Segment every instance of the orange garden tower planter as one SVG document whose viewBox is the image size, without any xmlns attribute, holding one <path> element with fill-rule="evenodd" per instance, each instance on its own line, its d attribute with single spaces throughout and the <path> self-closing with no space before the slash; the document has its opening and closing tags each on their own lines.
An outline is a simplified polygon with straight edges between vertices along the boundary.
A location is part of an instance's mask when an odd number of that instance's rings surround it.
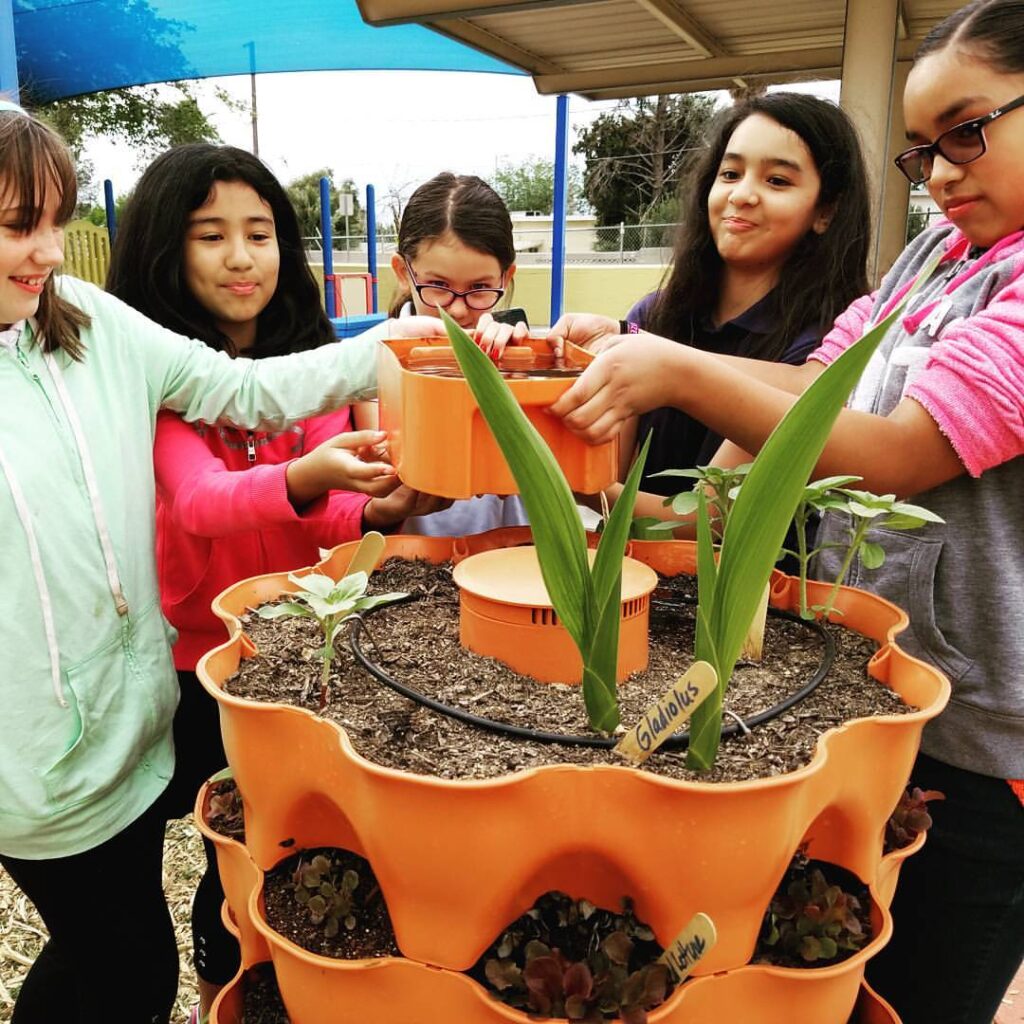
<svg viewBox="0 0 1024 1024">
<path fill-rule="evenodd" d="M 844 587 L 836 606 L 843 624 L 874 639 L 878 648 L 867 671 L 919 710 L 907 714 L 855 720 L 822 735 L 810 764 L 784 775 L 745 782 L 717 784 L 671 780 L 632 767 L 551 765 L 486 780 L 448 780 L 385 768 L 362 758 L 342 728 L 302 708 L 243 700 L 222 689 L 243 658 L 259 657 L 239 622 L 243 612 L 296 589 L 284 573 L 251 578 L 226 590 L 214 603 L 229 638 L 200 661 L 199 676 L 219 703 L 226 751 L 245 804 L 247 853 L 262 871 L 301 849 L 336 845 L 368 858 L 385 897 L 402 957 L 371 961 L 332 961 L 298 949 L 268 926 L 262 915 L 260 886 L 251 888 L 248 917 L 270 952 L 293 1023 L 423 1024 L 429 1020 L 523 1022 L 530 1018 L 496 1001 L 464 974 L 502 929 L 551 889 L 612 908 L 626 895 L 665 946 L 698 910 L 712 917 L 719 940 L 665 1004 L 649 1014 L 652 1024 L 743 1021 L 747 1024 L 847 1024 L 855 1008 L 865 1024 L 896 1020 L 861 984 L 865 962 L 887 941 L 891 925 L 887 910 L 900 860 L 882 857 L 882 830 L 906 783 L 924 724 L 941 710 L 950 692 L 945 676 L 901 651 L 897 638 L 908 622 L 901 610 L 876 596 Z M 866 948 L 835 967 L 801 970 L 749 965 L 763 913 L 798 847 L 804 844 L 810 856 L 845 867 L 868 885 L 873 897 L 874 937 Z M 505 530 L 466 539 L 389 537 L 382 556 L 452 561 L 474 597 L 489 598 L 470 565 L 479 554 L 529 542 L 528 530 Z M 627 553 L 636 564 L 637 589 L 624 588 L 623 607 L 645 597 L 650 570 L 668 575 L 695 570 L 695 545 L 673 542 L 633 542 Z M 796 580 L 776 573 L 769 601 L 776 607 L 792 611 L 797 601 Z M 357 544 L 339 545 L 317 568 L 335 579 L 343 575 Z M 543 612 L 533 591 L 515 606 Z"/>
<path fill-rule="evenodd" d="M 481 494 L 514 494 L 519 492 L 509 468 L 464 379 L 458 373 L 452 351 L 443 338 L 389 340 L 381 343 L 378 365 L 378 385 L 381 429 L 388 431 L 390 456 L 403 482 L 414 489 L 447 498 L 462 499 Z M 525 345 L 508 347 L 502 362 L 513 376 L 508 382 L 514 396 L 556 457 L 572 489 L 584 493 L 595 493 L 616 482 L 618 471 L 618 442 L 590 446 L 570 433 L 558 419 L 545 411 L 573 382 L 572 376 L 529 376 L 532 372 L 542 373 L 552 359 L 546 341 L 535 339 Z M 595 357 L 567 342 L 566 372 L 580 369 Z"/>
</svg>

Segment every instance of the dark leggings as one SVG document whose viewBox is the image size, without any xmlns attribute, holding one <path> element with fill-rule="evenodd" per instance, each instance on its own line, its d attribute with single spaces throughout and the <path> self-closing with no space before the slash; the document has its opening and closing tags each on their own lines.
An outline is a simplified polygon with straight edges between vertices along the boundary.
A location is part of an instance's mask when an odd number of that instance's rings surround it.
<svg viewBox="0 0 1024 1024">
<path fill-rule="evenodd" d="M 183 817 L 192 813 L 198 789 L 211 776 L 227 764 L 222 742 L 217 704 L 205 691 L 194 672 L 179 670 L 180 701 L 174 718 L 174 737 L 176 756 L 175 773 L 163 801 L 167 818 Z M 224 985 L 235 975 L 241 962 L 237 940 L 223 927 L 221 916 L 224 893 L 220 883 L 213 844 L 203 838 L 207 867 L 198 885 L 192 908 L 192 931 L 195 968 L 200 979 L 215 985 Z"/>
<path fill-rule="evenodd" d="M 934 822 L 922 851 L 904 862 L 893 906 L 895 931 L 891 943 L 868 964 L 867 977 L 875 989 L 891 1002 L 904 1024 L 990 1024 L 1024 955 L 1024 809 L 1006 781 L 965 771 L 920 754 L 911 777 L 915 786 L 943 791 L 946 800 L 928 804 Z"/>
<path fill-rule="evenodd" d="M 159 802 L 112 839 L 82 854 L 46 860 L 25 860 L 0 855 L 0 862 L 38 910 L 51 936 L 27 975 L 13 1010 L 12 1024 L 139 1024 L 167 1024 L 179 984 L 177 945 L 162 886 L 162 863 L 165 819 Z"/>
</svg>

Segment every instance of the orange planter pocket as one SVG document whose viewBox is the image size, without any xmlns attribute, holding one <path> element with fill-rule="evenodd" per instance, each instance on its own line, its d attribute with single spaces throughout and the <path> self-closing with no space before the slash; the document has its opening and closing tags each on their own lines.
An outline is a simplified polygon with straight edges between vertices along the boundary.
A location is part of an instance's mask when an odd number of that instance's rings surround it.
<svg viewBox="0 0 1024 1024">
<path fill-rule="evenodd" d="M 257 883 L 258 871 L 245 846 L 236 840 L 218 833 L 207 824 L 212 782 L 208 780 L 199 790 L 194 812 L 194 820 L 201 834 L 214 845 L 217 861 L 218 872 L 224 892 L 227 911 L 234 926 L 231 930 L 236 932 L 241 949 L 241 964 L 245 967 L 267 959 L 269 954 L 264 941 L 252 926 L 248 911 L 250 893 Z"/>
<path fill-rule="evenodd" d="M 378 389 L 381 429 L 388 431 L 390 456 L 403 482 L 414 489 L 448 498 L 463 499 L 480 494 L 510 495 L 519 493 L 512 474 L 464 379 L 429 375 L 408 366 L 422 365 L 431 346 L 450 354 L 446 338 L 382 340 L 378 360 Z M 546 411 L 572 383 L 572 378 L 539 378 L 509 379 L 510 390 L 552 451 L 574 492 L 595 493 L 616 482 L 618 470 L 618 441 L 592 447 L 569 432 L 559 419 Z M 581 366 L 591 361 L 593 356 L 571 344 L 567 346 L 567 360 Z M 545 340 L 533 339 L 525 347 L 536 354 L 550 352 Z"/>
</svg>

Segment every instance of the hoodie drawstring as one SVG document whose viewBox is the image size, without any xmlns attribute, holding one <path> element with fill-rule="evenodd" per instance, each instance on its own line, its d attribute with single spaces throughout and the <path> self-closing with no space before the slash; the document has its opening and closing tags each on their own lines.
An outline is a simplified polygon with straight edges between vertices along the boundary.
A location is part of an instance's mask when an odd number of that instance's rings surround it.
<svg viewBox="0 0 1024 1024">
<path fill-rule="evenodd" d="M 108 526 L 101 504 L 97 482 L 92 461 L 81 424 L 66 387 L 59 365 L 52 352 L 46 354 L 46 361 L 60 401 L 75 439 L 106 568 L 108 583 L 118 614 L 123 617 L 129 610 L 118 573 Z"/>
<path fill-rule="evenodd" d="M 41 555 L 32 522 L 31 513 L 15 474 L 1 447 L 0 450 L 0 468 L 6 477 L 16 510 L 28 543 L 29 551 L 43 618 L 51 670 L 51 679 L 55 696 L 61 708 L 68 708 L 68 703 L 64 697 L 61 678 L 59 653 L 50 595 L 43 569 Z"/>
</svg>

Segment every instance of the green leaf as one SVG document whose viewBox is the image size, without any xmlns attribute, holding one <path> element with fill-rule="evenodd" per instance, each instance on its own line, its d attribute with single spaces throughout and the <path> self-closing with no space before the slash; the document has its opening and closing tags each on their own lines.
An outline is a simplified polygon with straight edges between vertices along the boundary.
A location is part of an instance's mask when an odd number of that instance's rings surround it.
<svg viewBox="0 0 1024 1024">
<path fill-rule="evenodd" d="M 617 664 L 621 611 L 621 587 L 624 551 L 629 538 L 631 517 L 651 438 L 649 433 L 629 473 L 600 538 L 590 573 L 592 600 L 596 606 L 596 623 L 587 648 L 581 652 L 584 664 L 583 681 L 584 698 L 590 723 L 594 727 L 609 732 L 619 724 L 616 684 Z"/>
<path fill-rule="evenodd" d="M 338 582 L 328 596 L 330 603 L 345 603 L 361 597 L 365 594 L 368 584 L 368 576 L 366 572 L 356 571 L 345 576 Z"/>
<path fill-rule="evenodd" d="M 648 478 L 671 477 L 680 477 L 698 480 L 704 479 L 705 475 L 704 471 L 699 468 L 689 468 L 687 469 L 669 469 L 650 474 Z"/>
<path fill-rule="evenodd" d="M 716 690 L 696 707 L 690 719 L 686 766 L 691 770 L 704 771 L 709 769 L 713 764 L 720 740 L 722 709 L 725 685 L 722 674 L 719 670 L 718 659 L 707 616 L 698 604 L 695 652 L 695 660 L 705 660 L 715 668 L 718 681 Z"/>
<path fill-rule="evenodd" d="M 850 500 L 847 506 L 850 513 L 861 518 L 875 518 L 881 515 L 886 511 L 883 507 L 867 505 L 860 501 L 854 500 Z"/>
<path fill-rule="evenodd" d="M 582 653 L 596 624 L 590 617 L 594 612 L 590 600 L 590 575 L 585 532 L 573 496 L 552 452 L 528 419 L 492 362 L 445 311 L 441 310 L 441 315 L 459 365 L 487 423 L 501 448 L 518 487 L 532 529 L 542 576 L 556 613 Z"/>
<path fill-rule="evenodd" d="M 323 599 L 327 599 L 336 586 L 335 581 L 326 575 L 314 572 L 303 576 L 299 576 L 293 573 L 289 574 L 288 579 L 302 589 Z"/>
<path fill-rule="evenodd" d="M 335 616 L 349 614 L 355 606 L 355 598 L 345 600 L 333 599 L 326 601 L 315 595 L 309 595 L 305 600 L 318 619 L 323 621 Z"/>
<path fill-rule="evenodd" d="M 673 511 L 676 515 L 687 515 L 691 514 L 696 510 L 698 501 L 697 492 L 691 491 L 687 491 L 679 494 L 670 499 L 666 500 L 665 504 L 670 504 Z M 699 491 L 703 492 L 702 487 Z"/>
<path fill-rule="evenodd" d="M 885 560 L 885 551 L 881 545 L 873 542 L 863 541 L 860 546 L 859 551 L 859 555 L 863 565 L 866 569 L 873 570 L 881 567 Z"/>
<path fill-rule="evenodd" d="M 272 605 L 264 605 L 257 609 L 257 613 L 261 618 L 270 620 L 285 617 L 300 617 L 315 618 L 313 612 L 305 605 L 298 602 L 282 602 Z"/>
<path fill-rule="evenodd" d="M 381 595 L 372 595 L 363 597 L 355 602 L 356 610 L 361 611 L 365 611 L 382 605 L 396 602 L 409 597 L 409 594 L 405 592 L 391 592 Z"/>
</svg>

